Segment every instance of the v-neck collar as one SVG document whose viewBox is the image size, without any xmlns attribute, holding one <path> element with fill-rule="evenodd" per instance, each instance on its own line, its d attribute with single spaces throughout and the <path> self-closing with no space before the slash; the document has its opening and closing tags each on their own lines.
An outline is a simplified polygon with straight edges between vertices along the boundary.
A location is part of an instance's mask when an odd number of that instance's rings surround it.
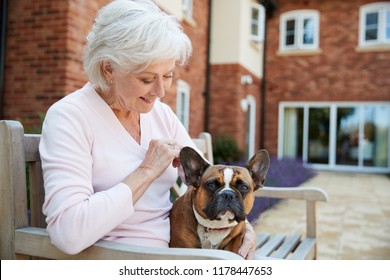
<svg viewBox="0 0 390 280">
<path fill-rule="evenodd" d="M 140 140 L 139 144 L 128 132 L 124 127 L 108 104 L 103 100 L 93 87 L 91 83 L 89 83 L 86 85 L 90 88 L 89 92 L 93 94 L 93 99 L 95 106 L 94 106 L 98 114 L 102 116 L 103 121 L 109 129 L 112 135 L 116 136 L 118 139 L 126 145 L 130 145 L 129 144 L 137 146 L 141 148 L 148 148 L 149 143 L 145 143 L 145 137 L 146 131 L 142 128 L 147 127 L 148 124 L 146 123 L 149 118 L 146 116 L 149 114 L 140 114 L 140 129 L 141 133 Z"/>
</svg>

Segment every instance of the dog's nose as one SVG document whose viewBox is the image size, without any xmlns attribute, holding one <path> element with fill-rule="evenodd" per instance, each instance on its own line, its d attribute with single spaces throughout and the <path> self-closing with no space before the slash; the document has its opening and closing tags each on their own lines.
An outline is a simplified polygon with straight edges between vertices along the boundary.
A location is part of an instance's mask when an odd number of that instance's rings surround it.
<svg viewBox="0 0 390 280">
<path fill-rule="evenodd" d="M 229 201 L 232 201 L 239 198 L 237 194 L 234 191 L 228 190 L 221 192 L 221 197 Z"/>
</svg>

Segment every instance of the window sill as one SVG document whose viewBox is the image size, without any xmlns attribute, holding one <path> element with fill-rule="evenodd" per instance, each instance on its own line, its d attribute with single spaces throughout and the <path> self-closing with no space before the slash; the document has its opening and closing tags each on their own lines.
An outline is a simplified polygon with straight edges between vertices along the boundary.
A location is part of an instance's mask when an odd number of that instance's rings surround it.
<svg viewBox="0 0 390 280">
<path fill-rule="evenodd" d="M 359 53 L 368 52 L 390 52 L 390 44 L 379 44 L 377 45 L 363 46 L 359 46 L 355 48 L 355 51 Z"/>
<path fill-rule="evenodd" d="M 277 51 L 277 55 L 280 56 L 310 56 L 322 54 L 322 50 L 320 49 L 315 49 L 311 50 L 307 49 L 298 49 L 294 50 L 281 50 Z"/>
</svg>

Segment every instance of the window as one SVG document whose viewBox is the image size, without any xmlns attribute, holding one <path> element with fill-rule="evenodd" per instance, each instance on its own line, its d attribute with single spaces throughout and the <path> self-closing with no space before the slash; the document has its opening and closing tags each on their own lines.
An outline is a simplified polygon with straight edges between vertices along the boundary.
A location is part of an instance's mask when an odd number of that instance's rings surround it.
<svg viewBox="0 0 390 280">
<path fill-rule="evenodd" d="M 310 10 L 299 10 L 285 13 L 281 15 L 280 26 L 280 51 L 299 50 L 311 50 L 319 48 L 319 15 L 318 11 Z"/>
<path fill-rule="evenodd" d="M 192 19 L 193 15 L 193 0 L 182 0 L 182 9 L 184 16 L 190 19 Z"/>
<path fill-rule="evenodd" d="M 374 3 L 365 5 L 360 8 L 360 17 L 359 40 L 359 45 L 364 47 L 367 46 L 390 44 L 390 2 L 383 2 L 381 3 Z"/>
<path fill-rule="evenodd" d="M 250 31 L 251 39 L 252 40 L 256 42 L 261 42 L 264 40 L 265 14 L 265 8 L 261 5 L 256 3 L 252 3 L 251 8 L 251 27 Z"/>
<path fill-rule="evenodd" d="M 390 102 L 374 102 L 370 103 L 362 102 L 336 102 L 332 103 L 322 102 L 282 102 L 279 107 L 279 125 L 278 154 L 279 158 L 286 157 L 300 158 L 306 163 L 320 169 L 379 172 L 388 173 L 390 169 Z"/>
<path fill-rule="evenodd" d="M 189 114 L 190 92 L 190 86 L 185 82 L 181 80 L 177 80 L 177 96 L 176 113 L 179 119 L 187 130 L 188 132 L 189 126 Z"/>
</svg>

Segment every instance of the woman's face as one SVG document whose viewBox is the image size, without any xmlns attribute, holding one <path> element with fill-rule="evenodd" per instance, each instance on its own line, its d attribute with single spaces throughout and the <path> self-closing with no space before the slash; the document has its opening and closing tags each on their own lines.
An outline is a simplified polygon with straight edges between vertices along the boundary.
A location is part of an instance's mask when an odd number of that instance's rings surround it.
<svg viewBox="0 0 390 280">
<path fill-rule="evenodd" d="M 175 65 L 175 59 L 170 60 L 166 60 L 152 64 L 142 72 L 138 73 L 133 73 L 123 74 L 113 68 L 112 77 L 113 82 L 111 86 L 110 94 L 113 98 L 111 106 L 119 110 L 130 110 L 139 113 L 146 113 L 152 110 L 156 98 L 161 98 L 165 96 L 165 91 L 171 87 Z"/>
</svg>

